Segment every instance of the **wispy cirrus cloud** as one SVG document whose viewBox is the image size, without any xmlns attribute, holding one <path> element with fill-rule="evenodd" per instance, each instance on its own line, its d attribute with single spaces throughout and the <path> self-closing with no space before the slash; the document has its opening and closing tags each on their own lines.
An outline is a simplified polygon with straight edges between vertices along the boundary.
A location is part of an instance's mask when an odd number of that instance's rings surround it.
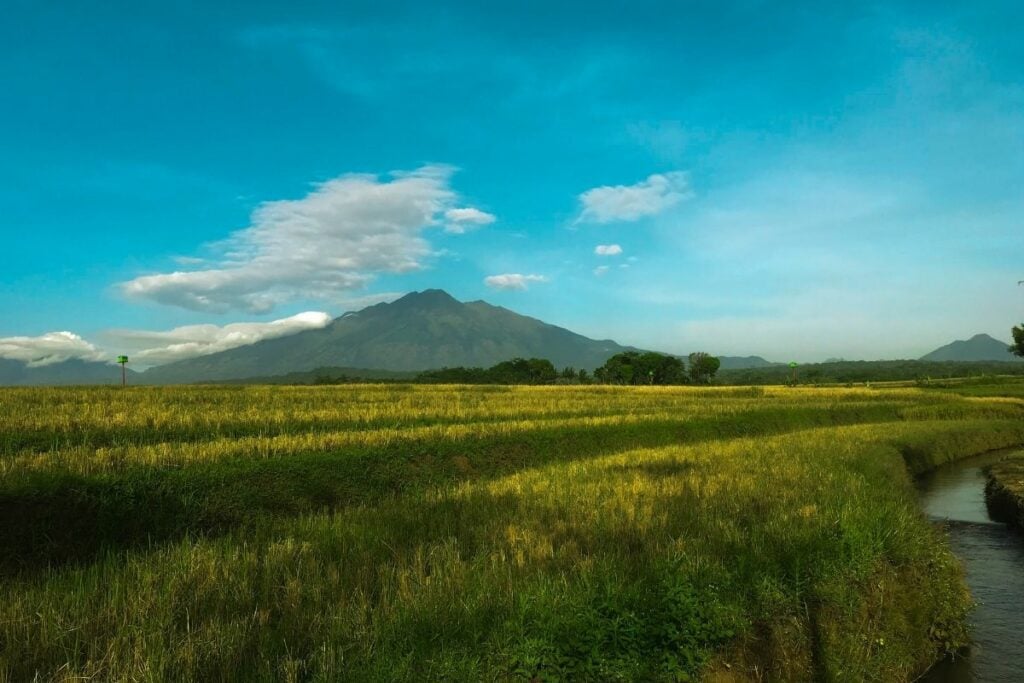
<svg viewBox="0 0 1024 683">
<path fill-rule="evenodd" d="M 484 280 L 485 285 L 494 289 L 507 290 L 527 290 L 530 283 L 540 283 L 547 282 L 548 278 L 542 275 L 532 274 L 506 273 L 486 277 Z"/>
<path fill-rule="evenodd" d="M 632 185 L 601 186 L 590 189 L 579 195 L 581 210 L 578 222 L 606 223 L 619 221 L 630 222 L 658 214 L 692 197 L 693 193 L 690 187 L 688 173 L 681 171 L 675 171 L 662 174 L 653 174 L 644 180 Z"/>
<path fill-rule="evenodd" d="M 40 367 L 75 359 L 91 361 L 113 360 L 101 350 L 78 335 L 68 331 L 57 331 L 34 337 L 20 336 L 0 338 L 0 358 L 25 362 L 30 367 Z"/>
<path fill-rule="evenodd" d="M 126 296 L 205 312 L 247 311 L 264 314 L 283 302 L 303 298 L 330 298 L 365 287 L 379 273 L 401 273 L 420 269 L 432 251 L 424 236 L 426 230 L 439 227 L 455 233 L 494 221 L 493 215 L 470 207 L 457 207 L 458 194 L 450 187 L 451 166 L 428 165 L 411 172 L 393 173 L 388 181 L 366 174 L 348 174 L 322 183 L 301 199 L 264 202 L 251 215 L 250 226 L 211 246 L 217 254 L 208 267 L 142 276 L 118 285 Z"/>
</svg>

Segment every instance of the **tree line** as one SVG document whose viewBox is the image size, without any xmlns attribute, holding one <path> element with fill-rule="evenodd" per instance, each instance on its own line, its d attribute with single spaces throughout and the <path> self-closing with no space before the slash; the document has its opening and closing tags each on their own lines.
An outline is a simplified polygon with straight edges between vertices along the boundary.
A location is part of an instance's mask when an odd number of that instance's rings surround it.
<svg viewBox="0 0 1024 683">
<path fill-rule="evenodd" d="M 653 352 L 628 351 L 614 355 L 591 374 L 587 370 L 568 367 L 558 370 L 548 359 L 532 358 L 516 358 L 499 363 L 489 368 L 463 367 L 445 368 L 418 373 L 414 381 L 428 383 L 493 384 L 586 384 L 655 385 L 710 384 L 720 366 L 719 359 L 703 352 L 689 354 L 688 363 L 677 357 Z"/>
<path fill-rule="evenodd" d="M 795 369 L 782 365 L 765 367 L 723 370 L 717 377 L 717 383 L 731 385 L 835 384 L 890 381 L 919 381 L 925 383 L 955 378 L 974 377 L 993 377 L 1001 375 L 1024 375 L 1024 363 L 1010 361 L 931 361 L 909 360 L 865 361 L 844 361 L 804 364 Z"/>
</svg>

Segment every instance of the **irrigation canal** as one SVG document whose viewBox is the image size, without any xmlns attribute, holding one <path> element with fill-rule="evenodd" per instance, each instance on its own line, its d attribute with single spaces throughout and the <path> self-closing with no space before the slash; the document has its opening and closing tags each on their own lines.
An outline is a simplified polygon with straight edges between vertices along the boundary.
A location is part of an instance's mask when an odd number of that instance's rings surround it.
<svg viewBox="0 0 1024 683">
<path fill-rule="evenodd" d="M 968 585 L 977 604 L 971 618 L 973 645 L 967 654 L 941 662 L 922 679 L 928 683 L 993 682 L 1024 682 L 1024 536 L 990 518 L 985 503 L 985 467 L 1005 457 L 1005 452 L 980 456 L 949 464 L 928 475 L 920 482 L 924 509 L 931 519 L 948 524 L 951 548 L 964 564 Z"/>
</svg>

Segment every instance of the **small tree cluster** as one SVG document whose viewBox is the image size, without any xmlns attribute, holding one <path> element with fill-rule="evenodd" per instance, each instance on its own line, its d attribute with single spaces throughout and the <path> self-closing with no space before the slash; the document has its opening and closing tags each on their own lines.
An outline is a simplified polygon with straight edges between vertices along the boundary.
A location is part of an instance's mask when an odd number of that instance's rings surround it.
<svg viewBox="0 0 1024 683">
<path fill-rule="evenodd" d="M 570 366 L 562 370 L 556 383 L 563 384 L 588 384 L 592 382 L 591 377 L 586 369 L 576 369 Z"/>
<path fill-rule="evenodd" d="M 595 371 L 594 376 L 597 381 L 610 384 L 631 385 L 675 385 L 687 383 L 688 379 L 684 362 L 677 357 L 651 352 L 640 352 L 630 351 L 617 354 L 608 359 L 604 365 Z"/>
<path fill-rule="evenodd" d="M 421 373 L 416 377 L 417 381 L 432 383 L 495 384 L 550 384 L 559 379 L 559 373 L 548 359 L 533 358 L 527 359 L 515 358 L 497 364 L 489 368 L 470 368 L 462 367 L 446 368 Z"/>
<path fill-rule="evenodd" d="M 1018 356 L 1024 357 L 1024 322 L 1022 325 L 1013 327 L 1011 331 L 1012 332 L 1013 342 L 1009 349 L 1013 353 Z"/>
<path fill-rule="evenodd" d="M 690 354 L 688 358 L 689 362 L 689 378 L 695 384 L 709 384 L 720 367 L 720 360 L 716 357 L 704 352 L 696 352 Z"/>
<path fill-rule="evenodd" d="M 487 372 L 495 382 L 501 384 L 545 384 L 554 382 L 559 375 L 552 362 L 546 359 L 534 358 L 527 359 L 515 358 L 494 365 Z"/>
<path fill-rule="evenodd" d="M 549 360 L 537 358 L 516 358 L 499 363 L 489 368 L 454 367 L 423 372 L 416 377 L 416 381 L 430 383 L 501 384 L 588 384 L 593 382 L 622 385 L 660 385 L 709 384 L 720 366 L 719 360 L 703 352 L 690 354 L 689 367 L 678 357 L 652 352 L 627 351 L 613 356 L 591 375 L 585 370 L 567 367 L 559 372 Z"/>
</svg>

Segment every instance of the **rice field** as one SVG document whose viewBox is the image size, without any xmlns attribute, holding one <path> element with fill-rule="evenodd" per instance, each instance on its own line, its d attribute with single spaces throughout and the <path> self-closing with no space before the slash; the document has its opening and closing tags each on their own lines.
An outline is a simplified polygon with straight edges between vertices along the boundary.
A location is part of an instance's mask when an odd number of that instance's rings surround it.
<svg viewBox="0 0 1024 683">
<path fill-rule="evenodd" d="M 918 506 L 911 476 L 947 460 L 1024 442 L 1024 400 L 915 389 L 532 387 L 404 385 L 347 385 L 326 387 L 232 387 L 0 389 L 0 680 L 459 681 L 912 680 L 940 656 L 965 644 L 970 597 L 941 530 L 928 523 Z"/>
</svg>

